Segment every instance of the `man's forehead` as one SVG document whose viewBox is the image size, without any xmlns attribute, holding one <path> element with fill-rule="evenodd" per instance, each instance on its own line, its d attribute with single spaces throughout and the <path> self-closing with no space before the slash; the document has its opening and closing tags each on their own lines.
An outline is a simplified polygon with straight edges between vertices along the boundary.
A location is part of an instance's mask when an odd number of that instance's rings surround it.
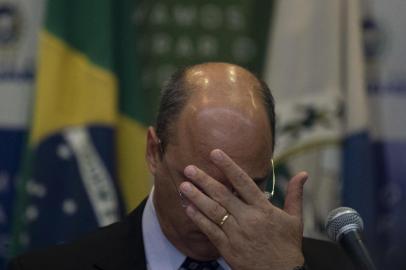
<svg viewBox="0 0 406 270">
<path fill-rule="evenodd" d="M 233 145 L 233 142 L 238 143 L 239 139 L 255 137 L 260 135 L 258 132 L 267 134 L 266 129 L 268 124 L 265 117 L 261 117 L 261 113 L 257 111 L 258 115 L 255 115 L 255 110 L 245 107 L 240 108 L 237 106 L 220 105 L 212 106 L 207 105 L 197 109 L 191 106 L 185 110 L 179 126 L 184 131 L 186 136 L 196 137 L 200 144 L 209 144 L 210 140 L 219 145 L 211 145 L 214 146 L 220 146 L 227 142 Z"/>
<path fill-rule="evenodd" d="M 262 117 L 258 117 L 261 113 L 257 115 L 250 115 L 238 109 L 227 107 L 216 106 L 194 111 L 184 111 L 178 122 L 177 129 L 177 141 L 181 149 L 177 149 L 185 153 L 192 153 L 194 159 L 199 158 L 201 162 L 209 160 L 209 155 L 211 150 L 218 148 L 224 151 L 234 159 L 246 165 L 250 165 L 251 162 L 260 163 L 262 164 L 261 160 L 269 160 L 272 150 L 270 129 L 264 112 Z"/>
</svg>

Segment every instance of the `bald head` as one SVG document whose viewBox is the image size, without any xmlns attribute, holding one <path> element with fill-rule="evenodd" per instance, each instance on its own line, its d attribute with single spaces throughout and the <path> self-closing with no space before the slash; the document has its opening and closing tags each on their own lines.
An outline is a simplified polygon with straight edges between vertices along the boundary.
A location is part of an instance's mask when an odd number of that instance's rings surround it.
<svg viewBox="0 0 406 270">
<path fill-rule="evenodd" d="M 176 143 L 177 131 L 185 132 L 190 128 L 194 130 L 201 130 L 205 137 L 215 134 L 204 134 L 204 131 L 221 134 L 225 137 L 240 135 L 249 130 L 256 131 L 263 129 L 268 130 L 272 141 L 270 149 L 273 149 L 275 120 L 273 99 L 267 86 L 246 69 L 236 65 L 224 63 L 205 63 L 182 69 L 174 74 L 163 89 L 156 127 L 157 135 L 161 139 L 162 147 L 164 152 L 168 142 Z M 176 127 L 181 116 L 183 127 Z M 218 142 L 222 141 L 221 136 L 216 138 Z M 211 128 L 207 129 L 209 123 Z"/>
<path fill-rule="evenodd" d="M 252 178 L 261 189 L 265 189 L 270 169 L 270 161 L 273 149 L 274 109 L 272 97 L 267 87 L 252 74 L 239 66 L 223 63 L 207 63 L 190 67 L 177 72 L 173 75 L 163 90 L 157 121 L 156 130 L 149 128 L 147 139 L 147 161 L 151 172 L 154 176 L 154 202 L 157 214 L 162 230 L 168 239 L 182 252 L 188 256 L 203 260 L 217 258 L 219 254 L 216 248 L 185 213 L 180 200 L 178 187 L 185 180 L 184 169 L 189 165 L 193 164 L 232 191 L 233 187 L 226 175 L 210 159 L 210 152 L 214 149 L 222 149 L 244 171 Z"/>
</svg>

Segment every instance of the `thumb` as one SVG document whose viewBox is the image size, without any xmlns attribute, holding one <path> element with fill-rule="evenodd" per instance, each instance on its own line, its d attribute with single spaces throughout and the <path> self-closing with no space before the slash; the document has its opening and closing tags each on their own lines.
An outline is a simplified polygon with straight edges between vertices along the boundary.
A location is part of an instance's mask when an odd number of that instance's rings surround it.
<svg viewBox="0 0 406 270">
<path fill-rule="evenodd" d="M 300 172 L 291 179 L 288 184 L 287 191 L 285 199 L 284 207 L 284 211 L 291 215 L 293 215 L 302 218 L 303 193 L 303 187 L 308 177 L 308 176 L 307 172 Z"/>
</svg>

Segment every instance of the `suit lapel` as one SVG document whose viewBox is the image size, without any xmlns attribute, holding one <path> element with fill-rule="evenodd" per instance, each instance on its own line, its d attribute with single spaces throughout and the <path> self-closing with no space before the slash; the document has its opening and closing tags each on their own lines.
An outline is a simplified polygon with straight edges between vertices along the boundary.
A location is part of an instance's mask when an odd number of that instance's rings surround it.
<svg viewBox="0 0 406 270">
<path fill-rule="evenodd" d="M 116 232 L 119 244 L 119 248 L 115 249 L 109 254 L 101 254 L 97 262 L 93 265 L 94 269 L 101 270 L 146 270 L 146 263 L 143 239 L 142 230 L 142 215 L 146 202 L 146 198 L 142 203 L 125 218 L 121 223 L 120 230 L 124 230 L 124 233 L 119 231 Z"/>
<path fill-rule="evenodd" d="M 136 210 L 131 213 L 128 218 L 129 219 L 130 227 L 134 230 L 130 230 L 129 245 L 130 251 L 134 251 L 134 255 L 131 256 L 134 267 L 133 269 L 146 269 L 146 263 L 144 246 L 142 228 L 142 216 L 145 206 L 147 199 L 144 199 L 142 203 L 136 208 Z"/>
</svg>

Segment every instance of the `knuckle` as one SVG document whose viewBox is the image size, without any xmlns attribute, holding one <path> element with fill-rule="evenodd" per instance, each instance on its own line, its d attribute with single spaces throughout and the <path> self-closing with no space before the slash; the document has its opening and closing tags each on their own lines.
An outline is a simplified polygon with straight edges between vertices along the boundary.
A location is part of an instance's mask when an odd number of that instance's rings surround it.
<svg viewBox="0 0 406 270">
<path fill-rule="evenodd" d="M 252 218 L 250 221 L 251 225 L 256 226 L 259 224 L 262 224 L 262 218 L 261 218 L 257 215 L 253 217 Z"/>
<path fill-rule="evenodd" d="M 232 205 L 233 203 L 233 198 L 230 196 L 226 196 L 224 197 L 220 200 L 218 201 L 223 205 Z"/>
<path fill-rule="evenodd" d="M 200 182 L 205 183 L 207 182 L 208 176 L 207 174 L 199 169 L 197 175 L 197 177 L 196 177 Z"/>
<path fill-rule="evenodd" d="M 255 214 L 256 215 L 251 215 L 246 218 L 246 221 L 247 225 L 251 227 L 255 227 L 262 223 L 262 218 L 260 216 Z"/>
<path fill-rule="evenodd" d="M 229 160 L 225 160 L 223 163 L 223 167 L 228 170 L 232 169 L 233 167 L 233 163 Z"/>
<path fill-rule="evenodd" d="M 213 184 L 213 198 L 218 201 L 223 201 L 225 197 L 226 198 L 229 191 L 228 190 L 225 186 L 221 185 L 218 185 L 214 186 Z"/>
<path fill-rule="evenodd" d="M 224 170 L 229 172 L 233 170 L 234 170 L 235 166 L 235 164 L 230 160 L 226 160 L 228 161 L 224 161 L 223 166 L 222 166 Z"/>
<path fill-rule="evenodd" d="M 234 187 L 238 189 L 243 188 L 246 184 L 247 174 L 243 171 L 239 171 L 234 174 L 234 176 L 233 183 Z"/>
<path fill-rule="evenodd" d="M 246 177 L 246 176 L 245 172 L 241 171 L 239 171 L 236 176 L 236 177 L 239 182 L 243 181 Z"/>
<path fill-rule="evenodd" d="M 186 195 L 192 199 L 198 199 L 200 195 L 200 194 L 199 190 L 194 187 L 192 187 L 191 191 Z"/>
<path fill-rule="evenodd" d="M 215 215 L 216 216 L 221 216 L 224 211 L 222 207 L 217 203 L 216 203 L 211 206 L 209 211 Z"/>
<path fill-rule="evenodd" d="M 223 240 L 220 234 L 219 233 L 215 233 L 213 232 L 210 236 L 211 241 L 219 246 L 222 246 L 223 245 L 222 240 Z"/>
</svg>

